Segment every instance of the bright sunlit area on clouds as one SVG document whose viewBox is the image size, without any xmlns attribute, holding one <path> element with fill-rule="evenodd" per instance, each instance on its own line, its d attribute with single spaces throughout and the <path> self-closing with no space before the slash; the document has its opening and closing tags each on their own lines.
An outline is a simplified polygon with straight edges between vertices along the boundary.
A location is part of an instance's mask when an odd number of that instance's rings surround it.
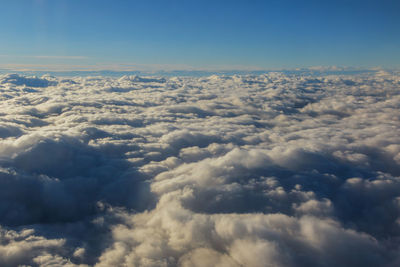
<svg viewBox="0 0 400 267">
<path fill-rule="evenodd" d="M 222 1 L 27 0 L 11 1 L 5 0 L 1 2 L 0 31 L 0 266 L 195 267 L 309 267 L 400 266 L 400 2 L 384 0 L 310 1 Z"/>
</svg>

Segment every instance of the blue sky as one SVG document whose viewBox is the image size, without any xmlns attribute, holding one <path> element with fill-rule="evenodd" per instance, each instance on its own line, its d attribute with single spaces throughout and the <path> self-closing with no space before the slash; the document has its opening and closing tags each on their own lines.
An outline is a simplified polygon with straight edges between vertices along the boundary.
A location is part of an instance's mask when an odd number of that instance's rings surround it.
<svg viewBox="0 0 400 267">
<path fill-rule="evenodd" d="M 354 1 L 313 1 L 309 0 L 297 1 L 280 0 L 272 1 L 207 1 L 172 1 L 72 0 L 2 0 L 1 4 L 0 29 L 0 67 L 61 69 L 66 68 L 125 69 L 271 69 L 319 66 L 340 66 L 400 68 L 400 0 Z"/>
</svg>

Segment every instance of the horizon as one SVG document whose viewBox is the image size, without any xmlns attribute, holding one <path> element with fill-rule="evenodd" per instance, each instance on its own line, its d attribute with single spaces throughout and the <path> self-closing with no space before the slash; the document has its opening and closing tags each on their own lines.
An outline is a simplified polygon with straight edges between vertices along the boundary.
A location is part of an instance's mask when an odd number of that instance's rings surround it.
<svg viewBox="0 0 400 267">
<path fill-rule="evenodd" d="M 4 69 L 0 68 L 0 75 L 15 74 L 29 76 L 44 76 L 49 75 L 58 77 L 89 76 L 104 76 L 115 77 L 127 75 L 152 76 L 161 76 L 170 77 L 175 76 L 200 77 L 204 77 L 212 75 L 261 75 L 274 72 L 287 74 L 317 76 L 332 75 L 346 75 L 363 74 L 383 72 L 392 73 L 398 73 L 400 69 L 396 68 L 379 68 L 381 67 L 369 68 L 343 67 L 331 66 L 327 67 L 323 66 L 316 66 L 305 68 L 269 69 L 250 70 L 234 69 L 223 69 L 219 70 L 205 69 L 193 69 L 189 70 L 181 69 L 163 70 L 165 69 L 155 70 L 124 70 L 102 69 L 79 69 L 75 70 L 69 69 L 64 70 L 34 69 Z"/>
</svg>

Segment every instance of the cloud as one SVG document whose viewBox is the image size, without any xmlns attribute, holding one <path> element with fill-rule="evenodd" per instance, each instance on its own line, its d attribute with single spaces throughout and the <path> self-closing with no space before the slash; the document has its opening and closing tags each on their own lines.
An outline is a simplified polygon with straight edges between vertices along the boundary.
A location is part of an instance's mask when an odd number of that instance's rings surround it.
<svg viewBox="0 0 400 267">
<path fill-rule="evenodd" d="M 155 77 L 125 76 L 116 78 L 95 76 L 65 78 L 46 75 L 41 77 L 7 74 L 0 77 L 0 265 L 132 266 L 396 266 L 400 261 L 400 138 L 398 134 L 400 114 L 399 76 L 396 72 L 311 76 L 277 72 L 260 75 L 215 75 L 207 77 Z"/>
<path fill-rule="evenodd" d="M 43 263 L 46 256 L 51 255 L 50 253 L 56 251 L 62 252 L 62 248 L 65 244 L 65 240 L 61 239 L 46 239 L 40 236 L 35 235 L 34 229 L 24 229 L 20 231 L 9 230 L 0 228 L 0 239 L 1 243 L 0 248 L 0 262 L 2 266 L 16 266 L 25 263 L 30 263 L 37 262 Z M 68 263 L 67 259 L 61 257 L 57 262 Z"/>
<path fill-rule="evenodd" d="M 52 85 L 56 85 L 56 82 L 52 81 L 48 79 L 43 79 L 35 77 L 24 77 L 17 74 L 8 74 L 10 75 L 3 76 L 1 83 L 4 84 L 10 83 L 18 86 L 23 85 L 31 87 L 48 87 Z"/>
</svg>

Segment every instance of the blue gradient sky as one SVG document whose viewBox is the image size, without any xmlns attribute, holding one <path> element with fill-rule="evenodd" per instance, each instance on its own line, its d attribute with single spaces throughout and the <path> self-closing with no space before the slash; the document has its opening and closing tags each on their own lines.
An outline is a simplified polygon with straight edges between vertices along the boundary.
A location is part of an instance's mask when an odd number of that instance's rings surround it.
<svg viewBox="0 0 400 267">
<path fill-rule="evenodd" d="M 272 69 L 317 66 L 342 66 L 400 68 L 400 0 L 329 1 L 319 0 L 290 1 L 286 0 L 266 1 L 173 1 L 73 0 L 2 0 L 1 4 L 0 29 L 0 67 L 21 68 L 75 68 L 83 67 L 101 69 L 191 69 Z"/>
</svg>

